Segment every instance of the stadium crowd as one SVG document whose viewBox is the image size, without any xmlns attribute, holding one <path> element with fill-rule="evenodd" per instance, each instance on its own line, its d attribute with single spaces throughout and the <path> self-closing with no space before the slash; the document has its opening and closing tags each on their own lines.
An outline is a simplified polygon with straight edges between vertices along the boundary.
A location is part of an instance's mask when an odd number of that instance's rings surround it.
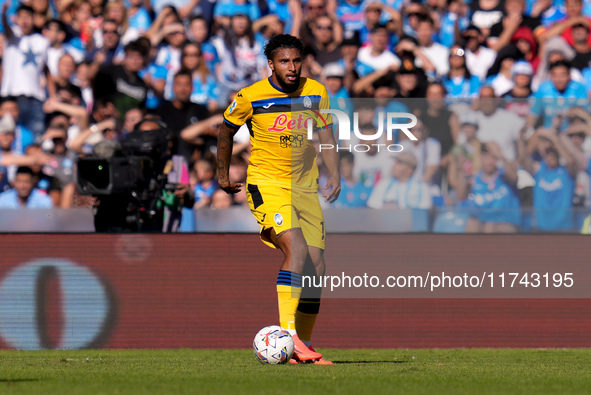
<svg viewBox="0 0 591 395">
<path fill-rule="evenodd" d="M 302 75 L 324 82 L 335 108 L 359 112 L 361 134 L 376 134 L 375 112 L 380 108 L 413 112 L 420 121 L 411 131 L 418 139 L 413 142 L 400 133 L 395 142 L 405 149 L 395 154 L 373 145 L 365 152 L 341 150 L 342 195 L 334 207 L 409 208 L 458 207 L 472 213 L 466 231 L 513 232 L 525 228 L 526 218 L 540 231 L 568 231 L 578 226 L 572 208 L 588 208 L 590 200 L 591 117 L 588 110 L 591 87 L 591 2 L 578 0 L 381 0 L 217 0 L 2 0 L 0 112 L 0 191 L 0 208 L 35 207 L 71 207 L 90 203 L 76 193 L 75 166 L 77 156 L 91 155 L 95 146 L 104 140 L 122 140 L 147 113 L 168 124 L 174 154 L 182 155 L 190 166 L 190 189 L 195 196 L 194 209 L 246 205 L 245 187 L 238 195 L 227 195 L 217 187 L 215 172 L 216 136 L 224 111 L 239 89 L 271 75 L 262 51 L 270 36 L 284 32 L 298 36 L 305 45 Z M 233 182 L 245 182 L 248 163 L 249 133 L 245 127 L 236 135 L 230 175 Z M 536 210 L 533 216 L 522 215 L 529 206 Z M 375 106 L 362 104 L 374 100 Z"/>
</svg>

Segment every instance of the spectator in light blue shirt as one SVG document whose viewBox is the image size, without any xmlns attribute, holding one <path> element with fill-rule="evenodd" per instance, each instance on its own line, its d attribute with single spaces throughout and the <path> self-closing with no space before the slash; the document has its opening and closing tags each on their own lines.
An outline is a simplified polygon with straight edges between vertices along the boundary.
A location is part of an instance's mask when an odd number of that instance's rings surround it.
<svg viewBox="0 0 591 395">
<path fill-rule="evenodd" d="M 346 151 L 340 152 L 340 173 L 342 178 L 341 185 L 341 198 L 334 203 L 334 207 L 343 208 L 366 207 L 367 201 L 372 192 L 372 185 L 365 185 L 358 180 L 355 180 L 353 176 L 354 158 L 353 153 Z"/>
<path fill-rule="evenodd" d="M 230 18 L 236 15 L 247 15 L 251 21 L 255 21 L 261 17 L 260 9 L 256 3 L 245 0 L 222 0 L 217 2 L 214 11 L 214 18 L 225 26 L 229 24 L 229 18 Z M 226 20 L 226 24 L 222 22 Z"/>
<path fill-rule="evenodd" d="M 143 0 L 129 0 L 130 5 L 128 9 L 128 21 L 129 27 L 135 29 L 141 33 L 148 31 L 151 27 L 152 19 L 149 13 L 143 6 Z"/>
<path fill-rule="evenodd" d="M 536 183 L 533 190 L 533 203 L 535 210 L 536 226 L 539 230 L 548 231 L 565 231 L 572 230 L 574 225 L 572 208 L 575 184 L 575 179 L 577 168 L 575 160 L 563 146 L 554 129 L 539 129 L 528 141 L 528 146 L 537 146 L 540 139 L 544 144 L 543 149 L 539 150 L 542 157 L 541 162 L 534 161 L 530 155 L 524 155 L 522 162 L 524 168 L 534 176 Z M 566 167 L 560 164 L 561 157 L 565 159 Z"/>
<path fill-rule="evenodd" d="M 550 64 L 550 80 L 543 82 L 534 95 L 535 101 L 532 107 L 531 112 L 533 116 L 528 122 L 530 126 L 534 126 L 537 117 L 543 116 L 543 127 L 551 127 L 554 117 L 564 115 L 571 106 L 579 106 L 584 108 L 588 108 L 588 96 L 587 91 L 584 85 L 578 82 L 571 80 L 570 73 L 570 64 L 566 61 L 558 61 Z M 564 127 L 569 125 L 561 125 Z"/>
<path fill-rule="evenodd" d="M 33 170 L 28 167 L 18 167 L 15 178 L 13 182 L 13 189 L 7 191 L 0 194 L 0 209 L 38 208 L 53 208 L 53 201 L 49 196 L 42 194 L 39 190 L 34 188 Z"/>
</svg>

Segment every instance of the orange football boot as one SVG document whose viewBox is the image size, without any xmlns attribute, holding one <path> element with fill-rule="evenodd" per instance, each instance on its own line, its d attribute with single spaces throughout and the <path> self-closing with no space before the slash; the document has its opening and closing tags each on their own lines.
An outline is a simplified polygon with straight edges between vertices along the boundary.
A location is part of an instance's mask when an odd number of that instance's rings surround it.
<svg viewBox="0 0 591 395">
<path fill-rule="evenodd" d="M 334 363 L 330 361 L 326 360 L 322 358 L 313 361 L 315 362 L 312 363 L 319 365 L 333 365 Z M 310 345 L 309 349 L 315 352 L 314 348 L 311 346 Z"/>
<path fill-rule="evenodd" d="M 316 352 L 311 350 L 301 341 L 297 335 L 293 335 L 292 338 L 294 342 L 294 352 L 292 358 L 293 359 L 300 362 L 306 362 L 311 361 L 318 360 L 322 358 L 322 354 Z"/>
</svg>

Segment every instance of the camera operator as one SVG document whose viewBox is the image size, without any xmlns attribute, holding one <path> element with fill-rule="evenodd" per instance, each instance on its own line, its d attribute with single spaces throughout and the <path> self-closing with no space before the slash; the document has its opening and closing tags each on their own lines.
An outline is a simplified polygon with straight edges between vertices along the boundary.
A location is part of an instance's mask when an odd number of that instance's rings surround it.
<svg viewBox="0 0 591 395">
<path fill-rule="evenodd" d="M 133 132 L 123 139 L 120 144 L 103 141 L 94 146 L 94 156 L 88 159 L 90 163 L 102 170 L 100 163 L 91 161 L 103 160 L 107 166 L 112 167 L 112 174 L 127 174 L 128 179 L 109 180 L 107 188 L 114 188 L 108 191 L 92 189 L 90 193 L 97 196 L 95 211 L 95 228 L 97 232 L 177 232 L 180 224 L 182 207 L 192 207 L 195 200 L 188 184 L 179 182 L 183 180 L 182 174 L 187 172 L 187 166 L 182 156 L 170 156 L 170 138 L 166 125 L 156 118 L 145 118 L 136 125 Z M 94 182 L 93 176 L 99 173 L 87 173 L 78 178 Z M 84 191 L 85 187 L 78 185 Z"/>
</svg>

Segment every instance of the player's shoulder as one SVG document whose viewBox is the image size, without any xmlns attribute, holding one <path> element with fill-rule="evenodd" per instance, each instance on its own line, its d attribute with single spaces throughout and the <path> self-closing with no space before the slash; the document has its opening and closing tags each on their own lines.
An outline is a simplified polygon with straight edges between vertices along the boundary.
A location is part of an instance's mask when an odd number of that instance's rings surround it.
<svg viewBox="0 0 591 395">
<path fill-rule="evenodd" d="M 322 92 L 326 90 L 326 89 L 323 84 L 318 81 L 314 80 L 314 79 L 302 77 L 304 81 L 302 85 L 302 89 L 304 92 L 308 90 L 318 92 Z"/>
<path fill-rule="evenodd" d="M 255 101 L 264 92 L 268 92 L 270 85 L 267 79 L 263 79 L 252 84 L 242 89 L 237 93 L 237 97 L 242 98 L 248 101 Z"/>
</svg>

